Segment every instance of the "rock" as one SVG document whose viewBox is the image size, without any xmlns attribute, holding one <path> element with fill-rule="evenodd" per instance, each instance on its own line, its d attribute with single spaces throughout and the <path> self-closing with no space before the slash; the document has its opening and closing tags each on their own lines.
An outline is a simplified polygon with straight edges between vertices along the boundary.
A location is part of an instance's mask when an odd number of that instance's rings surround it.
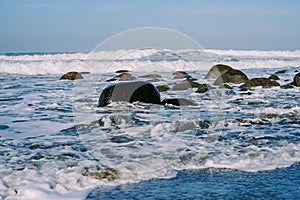
<svg viewBox="0 0 300 200">
<path fill-rule="evenodd" d="M 229 70 L 221 75 L 217 79 L 214 83 L 214 85 L 222 85 L 224 83 L 232 83 L 237 84 L 244 83 L 249 80 L 248 78 L 242 71 L 233 69 L 231 70 Z"/>
<path fill-rule="evenodd" d="M 60 79 L 61 80 L 70 80 L 83 79 L 82 75 L 80 73 L 73 71 L 74 72 L 69 72 L 63 75 Z"/>
<path fill-rule="evenodd" d="M 187 106 L 191 105 L 192 106 L 196 106 L 197 104 L 187 99 L 181 98 L 167 98 L 169 99 L 165 99 L 160 103 L 163 105 L 169 104 L 177 106 Z"/>
<path fill-rule="evenodd" d="M 300 73 L 299 73 L 295 75 L 293 80 L 293 84 L 297 87 L 300 87 Z"/>
<path fill-rule="evenodd" d="M 114 169 L 108 169 L 107 171 L 101 172 L 97 172 L 83 171 L 82 174 L 83 176 L 87 176 L 93 178 L 101 180 L 106 179 L 109 181 L 117 180 L 116 179 L 120 177 L 120 172 L 118 170 Z"/>
<path fill-rule="evenodd" d="M 132 75 L 133 74 L 127 73 L 122 73 L 113 78 L 118 78 L 119 81 L 131 81 L 136 79 L 137 78 Z"/>
<path fill-rule="evenodd" d="M 290 89 L 294 88 L 292 84 L 285 84 L 287 85 L 282 85 L 281 88 L 284 89 Z"/>
<path fill-rule="evenodd" d="M 254 78 L 249 80 L 246 83 L 241 86 L 242 89 L 246 89 L 254 87 L 262 86 L 264 88 L 269 88 L 279 86 L 281 85 L 277 82 L 266 78 Z"/>
<path fill-rule="evenodd" d="M 275 74 L 283 74 L 287 72 L 287 70 L 282 70 L 275 72 Z"/>
<path fill-rule="evenodd" d="M 220 88 L 227 89 L 231 89 L 233 88 L 229 85 L 225 83 L 226 84 L 222 84 L 220 87 Z"/>
<path fill-rule="evenodd" d="M 185 71 L 175 71 L 177 72 L 173 72 L 172 75 L 176 75 L 187 74 Z"/>
<path fill-rule="evenodd" d="M 296 70 L 295 69 L 294 73 L 298 73 L 300 71 Z"/>
<path fill-rule="evenodd" d="M 105 106 L 113 102 L 123 101 L 132 103 L 138 101 L 146 103 L 160 104 L 160 94 L 159 92 L 153 84 L 147 82 L 141 81 L 137 81 L 133 82 L 127 82 L 111 84 L 104 89 L 101 94 L 98 102 L 98 106 L 101 107 Z"/>
<path fill-rule="evenodd" d="M 185 79 L 183 78 L 190 79 L 194 79 L 188 74 L 178 74 L 180 75 L 175 75 L 174 74 L 173 79 Z"/>
<path fill-rule="evenodd" d="M 193 81 L 185 80 L 185 81 L 178 83 L 177 84 L 173 86 L 172 90 L 186 90 L 190 88 L 197 88 L 199 85 L 200 84 Z"/>
<path fill-rule="evenodd" d="M 130 72 L 130 70 L 118 70 L 114 73 L 125 73 Z"/>
<path fill-rule="evenodd" d="M 209 90 L 214 89 L 214 88 L 207 84 L 201 84 L 197 87 L 199 88 L 194 92 L 199 93 L 204 93 L 208 91 Z"/>
<path fill-rule="evenodd" d="M 111 78 L 111 79 L 106 80 L 106 82 L 111 82 L 119 80 L 116 78 Z"/>
<path fill-rule="evenodd" d="M 156 86 L 156 88 L 157 88 L 159 92 L 164 92 L 170 89 L 168 85 L 159 85 L 161 86 Z"/>
<path fill-rule="evenodd" d="M 138 76 L 141 78 L 150 78 L 150 79 L 163 78 L 158 74 L 150 74 L 146 75 Z"/>
<path fill-rule="evenodd" d="M 280 78 L 276 75 L 272 74 L 274 75 L 269 76 L 268 79 L 273 80 L 280 80 Z"/>
<path fill-rule="evenodd" d="M 219 64 L 217 64 L 212 67 L 204 78 L 205 79 L 215 79 L 217 78 L 226 72 L 233 69 L 233 68 L 227 65 Z"/>
<path fill-rule="evenodd" d="M 0 130 L 5 130 L 9 128 L 9 126 L 1 124 L 0 125 Z"/>
</svg>

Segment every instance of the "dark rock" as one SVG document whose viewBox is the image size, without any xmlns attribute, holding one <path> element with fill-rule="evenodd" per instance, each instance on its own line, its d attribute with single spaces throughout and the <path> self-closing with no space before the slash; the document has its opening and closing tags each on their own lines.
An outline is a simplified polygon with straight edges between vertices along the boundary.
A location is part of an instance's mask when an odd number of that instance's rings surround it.
<svg viewBox="0 0 300 200">
<path fill-rule="evenodd" d="M 194 92 L 199 93 L 204 93 L 208 91 L 209 90 L 214 89 L 214 88 L 207 84 L 199 84 L 198 89 Z"/>
<path fill-rule="evenodd" d="M 105 106 L 113 102 L 123 101 L 130 102 L 130 103 L 138 101 L 146 103 L 160 104 L 160 94 L 159 92 L 153 84 L 147 82 L 141 81 L 136 81 L 134 82 L 128 82 L 111 84 L 104 89 L 101 94 L 98 102 L 98 106 L 101 107 Z"/>
<path fill-rule="evenodd" d="M 156 88 L 157 88 L 159 92 L 164 92 L 170 89 L 168 85 L 159 85 L 161 86 L 156 86 Z"/>
<path fill-rule="evenodd" d="M 163 78 L 158 74 L 150 74 L 146 75 L 138 76 L 141 78 L 150 78 L 150 79 Z"/>
<path fill-rule="evenodd" d="M 282 70 L 275 72 L 275 74 L 283 74 L 287 72 L 287 70 Z"/>
<path fill-rule="evenodd" d="M 294 88 L 293 85 L 289 84 L 285 84 L 287 85 L 282 85 L 281 88 L 284 89 L 290 89 Z"/>
<path fill-rule="evenodd" d="M 293 80 L 293 84 L 297 87 L 300 87 L 300 73 L 299 73 L 295 75 Z"/>
<path fill-rule="evenodd" d="M 172 90 L 186 90 L 190 88 L 197 88 L 199 85 L 199 83 L 193 81 L 185 80 L 185 81 L 178 83 L 177 84 L 173 86 Z"/>
<path fill-rule="evenodd" d="M 0 130 L 5 130 L 9 128 L 9 126 L 1 124 L 0 125 Z"/>
<path fill-rule="evenodd" d="M 266 78 L 254 78 L 249 80 L 246 83 L 241 86 L 241 88 L 245 89 L 255 87 L 262 86 L 264 88 L 269 88 L 279 86 L 281 85 L 277 82 Z"/>
<path fill-rule="evenodd" d="M 106 82 L 111 82 L 119 80 L 116 78 L 111 78 L 111 79 L 106 80 Z"/>
<path fill-rule="evenodd" d="M 276 75 L 272 74 L 274 75 L 269 76 L 268 79 L 273 80 L 280 80 L 280 78 Z"/>
<path fill-rule="evenodd" d="M 217 78 L 226 72 L 233 69 L 233 68 L 227 65 L 219 64 L 217 64 L 212 67 L 204 78 L 205 79 L 215 79 Z"/>
<path fill-rule="evenodd" d="M 173 72 L 172 75 L 176 75 L 187 74 L 185 71 L 175 71 L 177 72 Z"/>
<path fill-rule="evenodd" d="M 249 80 L 248 78 L 242 71 L 233 69 L 224 73 L 219 77 L 217 79 L 214 83 L 214 85 L 222 85 L 224 83 L 232 83 L 237 84 L 244 83 Z"/>
<path fill-rule="evenodd" d="M 128 73 L 122 73 L 118 75 L 113 78 L 118 78 L 119 81 L 131 81 L 136 79 L 132 74 Z"/>
<path fill-rule="evenodd" d="M 226 84 L 222 84 L 220 87 L 220 88 L 227 89 L 231 89 L 233 88 L 229 85 L 225 83 Z"/>
<path fill-rule="evenodd" d="M 61 80 L 70 80 L 83 79 L 82 75 L 80 73 L 73 71 L 75 72 L 69 72 L 63 75 L 60 79 Z"/>
<path fill-rule="evenodd" d="M 296 70 L 295 69 L 294 73 L 298 73 L 300 71 Z"/>
<path fill-rule="evenodd" d="M 163 105 L 169 104 L 179 106 L 186 106 L 190 105 L 192 106 L 196 106 L 197 104 L 189 100 L 182 98 L 167 98 L 169 99 L 165 99 L 160 103 Z"/>
<path fill-rule="evenodd" d="M 125 73 L 130 72 L 130 70 L 118 70 L 114 73 Z"/>
</svg>

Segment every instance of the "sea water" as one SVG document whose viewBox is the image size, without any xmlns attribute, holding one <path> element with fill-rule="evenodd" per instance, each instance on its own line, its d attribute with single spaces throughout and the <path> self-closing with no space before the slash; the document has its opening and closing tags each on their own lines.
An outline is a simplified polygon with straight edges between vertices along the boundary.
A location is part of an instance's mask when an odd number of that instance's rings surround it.
<svg viewBox="0 0 300 200">
<path fill-rule="evenodd" d="M 300 111 L 299 88 L 285 89 L 278 87 L 267 89 L 259 87 L 246 92 L 239 89 L 239 85 L 233 85 L 231 90 L 217 88 L 198 95 L 193 88 L 181 91 L 170 90 L 161 93 L 161 98 L 185 98 L 197 103 L 197 106 L 167 106 L 147 104 L 138 102 L 132 103 L 116 102 L 106 107 L 97 108 L 97 102 L 102 89 L 110 84 L 106 80 L 116 75 L 114 71 L 118 69 L 129 69 L 135 77 L 151 73 L 161 74 L 162 78 L 154 79 L 139 79 L 151 82 L 155 85 L 168 85 L 172 87 L 181 80 L 173 80 L 172 71 L 185 70 L 200 83 L 212 84 L 213 80 L 203 80 L 210 67 L 218 63 L 226 64 L 243 71 L 249 78 L 269 76 L 280 70 L 287 70 L 277 75 L 281 78 L 278 82 L 282 85 L 292 82 L 294 76 L 300 69 L 300 51 L 245 51 L 223 50 L 165 50 L 145 49 L 143 50 L 122 50 L 107 52 L 97 52 L 93 55 L 85 53 L 56 53 L 8 54 L 0 55 L 0 110 L 0 199 L 85 199 L 89 193 L 97 188 L 100 193 L 108 188 L 152 180 L 168 179 L 185 176 L 185 170 L 238 170 L 232 172 L 255 174 L 265 173 L 280 168 L 299 170 L 291 167 L 300 162 Z M 91 72 L 83 75 L 85 79 L 73 81 L 60 81 L 60 76 L 67 71 Z"/>
</svg>

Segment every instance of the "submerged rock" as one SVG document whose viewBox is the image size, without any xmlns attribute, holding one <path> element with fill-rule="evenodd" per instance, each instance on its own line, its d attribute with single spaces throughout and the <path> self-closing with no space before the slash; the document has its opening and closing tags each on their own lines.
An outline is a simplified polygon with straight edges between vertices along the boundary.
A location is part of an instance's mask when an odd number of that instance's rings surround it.
<svg viewBox="0 0 300 200">
<path fill-rule="evenodd" d="M 160 85 L 155 87 L 157 88 L 159 92 L 164 92 L 170 89 L 168 85 Z"/>
<path fill-rule="evenodd" d="M 233 69 L 233 68 L 227 65 L 219 64 L 217 64 L 212 67 L 204 78 L 205 79 L 215 79 L 217 78 L 226 72 Z"/>
<path fill-rule="evenodd" d="M 167 98 L 169 99 L 165 99 L 160 103 L 163 105 L 169 104 L 179 106 L 186 106 L 190 105 L 192 106 L 196 106 L 197 104 L 187 99 L 181 98 Z"/>
<path fill-rule="evenodd" d="M 294 88 L 292 84 L 285 84 L 287 85 L 282 85 L 281 88 L 284 89 L 290 89 Z"/>
<path fill-rule="evenodd" d="M 272 74 L 274 75 L 269 76 L 268 79 L 273 80 L 280 80 L 280 78 L 276 75 Z"/>
<path fill-rule="evenodd" d="M 212 89 L 215 89 L 208 84 L 199 84 L 198 89 L 194 92 L 199 93 L 204 93 Z"/>
<path fill-rule="evenodd" d="M 81 73 L 73 71 L 71 72 L 69 72 L 65 74 L 61 77 L 60 76 L 60 80 L 70 80 L 83 79 L 83 75 L 82 77 Z"/>
<path fill-rule="evenodd" d="M 268 88 L 280 86 L 281 85 L 277 82 L 266 78 L 255 78 L 248 80 L 246 83 L 241 86 L 242 89 L 246 89 L 254 87 L 262 86 L 264 88 Z"/>
<path fill-rule="evenodd" d="M 147 82 L 141 81 L 137 81 L 133 82 L 127 82 L 111 84 L 104 89 L 101 94 L 98 102 L 98 106 L 101 107 L 105 106 L 113 102 L 123 101 L 132 103 L 138 101 L 146 103 L 160 104 L 160 94 L 156 87 L 152 84 Z"/>
<path fill-rule="evenodd" d="M 287 70 L 282 70 L 275 72 L 275 74 L 283 74 L 287 72 Z"/>
<path fill-rule="evenodd" d="M 239 70 L 232 69 L 227 71 L 217 78 L 217 79 L 214 83 L 214 85 L 222 85 L 224 83 L 232 83 L 237 84 L 244 83 L 249 80 L 247 76 L 243 72 Z"/>
<path fill-rule="evenodd" d="M 118 170 L 114 169 L 108 169 L 107 171 L 101 172 L 95 172 L 83 171 L 82 174 L 83 176 L 87 176 L 93 178 L 101 180 L 106 179 L 109 181 L 112 181 L 118 179 L 120 175 L 120 172 Z"/>
<path fill-rule="evenodd" d="M 123 73 L 130 72 L 130 70 L 118 70 L 114 73 Z"/>
<path fill-rule="evenodd" d="M 297 87 L 300 87 L 300 73 L 299 73 L 295 75 L 293 80 L 293 84 Z"/>
</svg>

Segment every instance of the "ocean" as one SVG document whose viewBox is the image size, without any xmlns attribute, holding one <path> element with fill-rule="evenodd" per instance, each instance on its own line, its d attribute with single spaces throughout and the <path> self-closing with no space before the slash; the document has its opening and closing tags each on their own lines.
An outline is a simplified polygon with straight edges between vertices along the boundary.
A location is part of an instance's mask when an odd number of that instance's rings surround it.
<svg viewBox="0 0 300 200">
<path fill-rule="evenodd" d="M 185 98 L 195 102 L 196 106 L 170 106 L 156 105 L 138 102 L 131 103 L 115 102 L 105 107 L 97 107 L 98 99 L 103 89 L 113 83 L 105 81 L 117 75 L 114 71 L 122 69 L 129 70 L 139 80 L 148 81 L 155 85 L 168 85 L 170 89 L 182 79 L 173 79 L 172 73 L 179 70 L 186 72 L 200 83 L 212 84 L 214 80 L 205 80 L 204 77 L 212 66 L 219 63 L 225 64 L 242 71 L 250 78 L 262 77 L 266 78 L 273 74 L 278 74 L 280 86 L 291 83 L 295 74 L 300 71 L 300 51 L 199 50 L 195 49 L 172 50 L 162 49 L 142 49 L 134 50 L 101 51 L 90 53 L 12 53 L 0 55 L 0 184 L 0 199 L 170 199 L 300 199 L 300 102 L 299 98 L 300 88 L 283 89 L 279 87 L 267 88 L 258 87 L 247 91 L 241 91 L 238 84 L 231 84 L 231 89 L 216 88 L 200 94 L 195 92 L 196 88 L 191 88 L 184 90 L 170 90 L 160 93 L 161 98 Z M 84 79 L 72 81 L 59 79 L 65 73 L 70 71 L 83 72 Z M 140 78 L 151 73 L 159 74 L 161 78 Z"/>
</svg>

